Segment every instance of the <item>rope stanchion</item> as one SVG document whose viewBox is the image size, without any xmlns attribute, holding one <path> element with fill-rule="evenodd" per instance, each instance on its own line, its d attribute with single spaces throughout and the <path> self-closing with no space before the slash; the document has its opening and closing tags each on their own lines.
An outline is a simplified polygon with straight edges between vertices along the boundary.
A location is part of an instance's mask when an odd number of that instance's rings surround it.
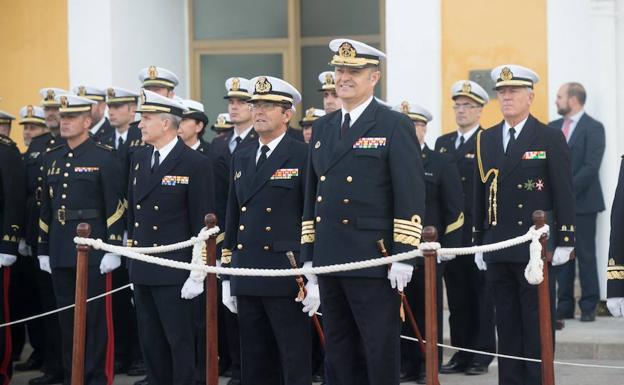
<svg viewBox="0 0 624 385">
<path fill-rule="evenodd" d="M 218 385 L 218 350 L 217 348 L 218 338 L 217 327 L 218 329 L 217 308 L 217 278 L 215 274 L 209 274 L 205 280 L 206 324 L 206 385 Z M 205 263 L 209 266 L 216 266 L 216 235 L 211 235 L 205 242 L 206 258 Z M 204 219 L 206 228 L 209 231 L 217 226 L 217 217 L 213 214 L 207 214 Z"/>
<path fill-rule="evenodd" d="M 85 337 L 86 333 L 87 294 L 88 280 L 88 260 L 90 247 L 85 245 L 77 245 L 76 280 L 73 341 L 72 360 L 71 385 L 80 385 L 84 384 Z M 89 224 L 85 223 L 80 223 L 77 227 L 77 234 L 81 237 L 88 237 L 91 232 L 91 228 Z"/>
<path fill-rule="evenodd" d="M 425 332 L 426 338 L 429 343 L 426 344 L 426 385 L 439 385 L 438 370 L 438 356 L 437 337 L 438 333 L 437 316 L 437 252 L 434 247 L 433 250 L 422 249 L 425 260 Z M 423 229 L 422 237 L 425 242 L 431 243 L 437 241 L 437 231 L 435 227 L 428 226 Z"/>
</svg>

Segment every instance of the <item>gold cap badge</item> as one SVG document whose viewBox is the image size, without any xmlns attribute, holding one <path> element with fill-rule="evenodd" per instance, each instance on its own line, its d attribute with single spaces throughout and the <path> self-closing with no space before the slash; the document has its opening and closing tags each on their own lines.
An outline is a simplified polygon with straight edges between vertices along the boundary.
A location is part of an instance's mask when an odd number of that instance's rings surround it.
<svg viewBox="0 0 624 385">
<path fill-rule="evenodd" d="M 50 89 L 47 90 L 46 100 L 48 100 L 49 101 L 54 99 L 55 95 L 55 94 L 54 90 Z"/>
<path fill-rule="evenodd" d="M 256 93 L 260 93 L 262 94 L 270 92 L 272 88 L 272 87 L 271 83 L 263 76 L 259 78 L 258 79 L 255 85 L 255 89 Z"/>
<path fill-rule="evenodd" d="M 409 103 L 407 101 L 403 101 L 401 104 L 401 111 L 405 114 L 409 114 Z"/>
<path fill-rule="evenodd" d="M 306 114 L 305 117 L 308 118 L 313 118 L 314 116 L 315 108 L 311 107 L 306 110 Z"/>
<path fill-rule="evenodd" d="M 79 86 L 78 95 L 84 97 L 86 94 L 86 88 L 83 86 Z"/>
<path fill-rule="evenodd" d="M 240 88 L 240 79 L 238 78 L 233 78 L 232 80 L 232 84 L 231 91 L 238 91 Z"/>
<path fill-rule="evenodd" d="M 61 96 L 60 99 L 60 103 L 62 108 L 67 108 L 68 106 L 68 101 L 66 96 Z"/>
<path fill-rule="evenodd" d="M 501 71 L 500 78 L 504 81 L 508 81 L 512 79 L 513 79 L 513 74 L 511 70 L 507 67 L 504 67 Z"/>
<path fill-rule="evenodd" d="M 327 73 L 325 76 L 325 85 L 334 85 L 335 83 L 333 75 L 331 73 Z"/>
<path fill-rule="evenodd" d="M 470 82 L 467 81 L 463 83 L 462 88 L 462 92 L 465 93 L 471 93 L 471 86 Z"/>
<path fill-rule="evenodd" d="M 107 90 L 107 94 L 108 98 L 114 98 L 115 96 L 115 90 L 112 88 L 108 88 Z"/>
<path fill-rule="evenodd" d="M 155 79 L 158 75 L 158 74 L 157 70 L 155 66 L 150 66 L 148 69 L 148 77 L 151 79 Z"/>
<path fill-rule="evenodd" d="M 33 107 L 32 105 L 28 105 L 27 108 L 27 117 L 30 118 L 33 116 Z"/>
<path fill-rule="evenodd" d="M 224 125 L 226 124 L 226 120 L 223 116 L 219 116 L 217 119 L 217 125 Z"/>
<path fill-rule="evenodd" d="M 343 42 L 340 46 L 338 50 L 338 55 L 342 58 L 355 58 L 357 54 L 357 53 L 354 47 L 348 42 Z"/>
</svg>

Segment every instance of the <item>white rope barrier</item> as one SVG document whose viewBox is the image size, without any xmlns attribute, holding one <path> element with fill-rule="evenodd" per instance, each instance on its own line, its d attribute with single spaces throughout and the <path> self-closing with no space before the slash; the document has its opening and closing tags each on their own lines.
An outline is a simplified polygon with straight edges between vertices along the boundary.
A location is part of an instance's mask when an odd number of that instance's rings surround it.
<svg viewBox="0 0 624 385">
<path fill-rule="evenodd" d="M 74 242 L 81 245 L 86 245 L 109 252 L 125 256 L 129 258 L 161 266 L 198 272 L 190 275 L 196 279 L 202 279 L 207 274 L 266 277 L 280 277 L 311 274 L 317 275 L 348 271 L 387 265 L 392 263 L 423 256 L 422 251 L 434 250 L 446 260 L 452 259 L 451 256 L 490 252 L 516 246 L 531 241 L 529 262 L 525 274 L 528 282 L 535 285 L 540 283 L 543 279 L 542 271 L 543 265 L 541 258 L 541 245 L 538 241 L 542 234 L 548 234 L 549 230 L 548 224 L 537 230 L 533 225 L 524 235 L 504 241 L 486 245 L 461 248 L 441 248 L 439 242 L 422 242 L 418 249 L 386 257 L 377 257 L 365 260 L 340 264 L 294 269 L 264 269 L 230 268 L 205 265 L 201 257 L 201 247 L 194 247 L 192 262 L 190 263 L 170 260 L 165 258 L 160 258 L 145 254 L 146 252 L 159 253 L 180 249 L 182 244 L 186 247 L 199 244 L 220 231 L 218 227 L 209 229 L 203 228 L 198 236 L 179 244 L 144 248 L 137 248 L 118 246 L 108 244 L 99 239 L 75 237 Z"/>
<path fill-rule="evenodd" d="M 0 324 L 0 329 L 9 326 L 17 324 L 24 323 L 36 319 L 41 318 L 70 309 L 75 307 L 75 303 L 64 307 L 60 308 L 36 315 L 2 324 Z M 133 286 L 131 284 L 127 284 L 120 287 L 93 297 L 86 300 L 89 302 L 126 289 Z"/>
</svg>

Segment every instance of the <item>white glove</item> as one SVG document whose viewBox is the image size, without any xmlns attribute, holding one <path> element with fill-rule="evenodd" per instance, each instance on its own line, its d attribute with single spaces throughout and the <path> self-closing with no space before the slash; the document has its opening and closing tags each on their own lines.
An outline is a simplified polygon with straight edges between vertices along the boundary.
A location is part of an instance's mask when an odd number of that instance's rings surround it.
<svg viewBox="0 0 624 385">
<path fill-rule="evenodd" d="M 397 262 L 393 262 L 387 276 L 390 281 L 391 287 L 400 290 L 398 291 L 403 291 L 403 290 L 411 280 L 413 270 L 413 266 L 405 263 Z"/>
<path fill-rule="evenodd" d="M 312 282 L 315 284 L 317 284 L 318 280 L 316 275 L 314 274 L 305 274 L 305 276 L 308 282 Z M 313 263 L 312 261 L 308 261 L 303 264 L 303 268 L 311 268 L 313 267 Z"/>
<path fill-rule="evenodd" d="M 204 284 L 203 280 L 201 281 L 189 277 L 185 282 L 181 290 L 181 298 L 186 299 L 192 299 L 200 295 L 204 290 Z"/>
<path fill-rule="evenodd" d="M 236 296 L 231 296 L 230 287 L 230 282 L 231 281 L 227 280 L 222 282 L 222 302 L 232 313 L 237 314 L 237 300 Z"/>
<path fill-rule="evenodd" d="M 50 257 L 47 255 L 40 255 L 38 256 L 39 262 L 40 270 L 44 271 L 50 274 L 51 274 Z"/>
<path fill-rule="evenodd" d="M 118 268 L 121 264 L 121 259 L 119 255 L 112 253 L 105 253 L 102 259 L 100 264 L 100 268 L 101 274 L 105 274 L 109 273 Z"/>
<path fill-rule="evenodd" d="M 14 255 L 8 254 L 4 254 L 0 253 L 0 266 L 11 266 L 16 261 L 17 257 Z"/>
<path fill-rule="evenodd" d="M 552 262 L 551 262 L 553 266 L 558 266 L 564 264 L 570 260 L 570 255 L 573 249 L 573 247 L 565 246 L 558 246 L 555 250 L 553 256 Z"/>
<path fill-rule="evenodd" d="M 623 317 L 624 315 L 624 297 L 614 297 L 612 298 L 608 298 L 607 301 L 607 306 L 611 314 L 615 317 Z"/>
<path fill-rule="evenodd" d="M 487 270 L 487 264 L 488 263 L 484 262 L 483 255 L 483 253 L 475 253 L 474 257 L 474 261 L 478 269 L 478 270 L 485 271 Z"/>
<path fill-rule="evenodd" d="M 308 281 L 305 287 L 306 289 L 306 294 L 305 298 L 301 301 L 298 298 L 294 301 L 298 302 L 302 302 L 303 306 L 302 311 L 312 317 L 316 312 L 319 308 L 321 303 L 320 298 L 319 286 L 316 282 Z"/>
<path fill-rule="evenodd" d="M 32 256 L 32 249 L 26 242 L 24 238 L 20 239 L 18 246 L 18 250 L 19 254 L 26 256 Z"/>
</svg>

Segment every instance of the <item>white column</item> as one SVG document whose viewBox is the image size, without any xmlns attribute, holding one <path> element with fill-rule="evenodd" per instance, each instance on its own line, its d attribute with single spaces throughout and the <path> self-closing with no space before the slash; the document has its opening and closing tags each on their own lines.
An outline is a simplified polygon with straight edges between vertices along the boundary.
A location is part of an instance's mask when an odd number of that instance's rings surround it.
<svg viewBox="0 0 624 385">
<path fill-rule="evenodd" d="M 427 142 L 431 148 L 441 132 L 442 95 L 441 86 L 441 18 L 440 0 L 423 1 L 403 0 L 386 0 L 386 40 L 385 44 L 387 56 L 387 101 L 395 105 L 399 104 L 404 100 L 419 104 L 433 112 L 434 120 L 428 125 Z"/>
<path fill-rule="evenodd" d="M 601 296 L 605 298 L 606 282 L 606 269 L 610 226 L 609 221 L 610 209 L 615 189 L 616 181 L 613 175 L 617 175 L 620 157 L 624 144 L 624 136 L 618 132 L 618 122 L 624 123 L 622 112 L 618 112 L 618 88 L 615 80 L 624 76 L 622 68 L 624 52 L 621 46 L 624 41 L 620 36 L 619 43 L 616 34 L 616 16 L 615 12 L 616 0 L 549 0 L 547 4 L 548 20 L 548 42 L 549 114 L 551 119 L 559 118 L 554 102 L 559 87 L 565 82 L 574 81 L 580 82 L 586 88 L 588 96 L 585 111 L 604 124 L 607 138 L 606 148 L 600 172 L 602 186 L 607 210 L 598 216 L 596 243 L 599 278 L 601 283 Z M 620 34 L 624 33 L 624 28 L 620 25 Z M 616 55 L 620 55 L 619 68 Z"/>
<path fill-rule="evenodd" d="M 152 65 L 164 67 L 177 74 L 181 82 L 175 92 L 182 97 L 187 97 L 189 88 L 188 69 L 188 39 L 187 2 L 166 0 L 68 0 L 69 77 L 71 85 L 88 84 L 104 88 L 112 85 L 132 89 L 139 89 L 138 71 L 142 68 Z"/>
</svg>

